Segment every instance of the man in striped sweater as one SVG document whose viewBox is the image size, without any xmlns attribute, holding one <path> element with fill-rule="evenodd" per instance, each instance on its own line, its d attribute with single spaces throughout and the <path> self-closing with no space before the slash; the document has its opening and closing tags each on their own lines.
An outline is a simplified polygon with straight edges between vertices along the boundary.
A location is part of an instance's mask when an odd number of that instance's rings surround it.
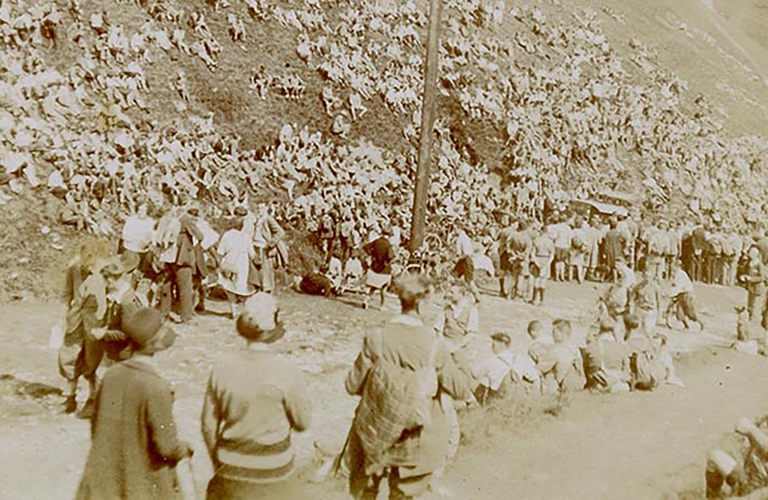
<svg viewBox="0 0 768 500">
<path fill-rule="evenodd" d="M 274 498 L 304 498 L 298 482 L 289 480 L 294 470 L 294 454 L 291 442 L 291 431 L 304 431 L 310 424 L 310 402 L 301 373 L 287 362 L 269 351 L 268 345 L 282 338 L 284 330 L 279 320 L 277 303 L 271 295 L 261 292 L 248 299 L 236 323 L 238 333 L 246 340 L 246 348 L 223 357 L 214 365 L 209 380 L 202 413 L 202 433 L 214 467 L 214 475 L 208 485 L 207 499 Z"/>
</svg>

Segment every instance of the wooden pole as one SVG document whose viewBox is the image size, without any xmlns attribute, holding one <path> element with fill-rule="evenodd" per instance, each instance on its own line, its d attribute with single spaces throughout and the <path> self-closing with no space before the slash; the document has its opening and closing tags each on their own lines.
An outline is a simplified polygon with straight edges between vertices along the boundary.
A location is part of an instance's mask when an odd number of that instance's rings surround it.
<svg viewBox="0 0 768 500">
<path fill-rule="evenodd" d="M 430 167 L 432 154 L 434 117 L 435 113 L 439 38 L 441 6 L 441 0 L 430 0 L 429 23 L 427 39 L 427 50 L 421 118 L 421 125 L 418 164 L 416 175 L 409 250 L 414 251 L 419 249 L 423 244 L 425 233 L 426 206 L 430 176 Z"/>
</svg>

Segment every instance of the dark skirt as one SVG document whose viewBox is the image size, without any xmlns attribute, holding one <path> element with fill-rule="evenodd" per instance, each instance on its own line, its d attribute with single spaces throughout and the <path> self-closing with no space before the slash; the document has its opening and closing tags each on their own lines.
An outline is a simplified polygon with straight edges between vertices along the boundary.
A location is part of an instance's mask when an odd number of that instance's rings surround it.
<svg viewBox="0 0 768 500">
<path fill-rule="evenodd" d="M 261 499 L 268 500 L 299 499 L 312 498 L 300 482 L 294 479 L 272 483 L 257 483 L 224 478 L 217 475 L 212 478 L 207 485 L 206 500 L 240 500 Z"/>
</svg>

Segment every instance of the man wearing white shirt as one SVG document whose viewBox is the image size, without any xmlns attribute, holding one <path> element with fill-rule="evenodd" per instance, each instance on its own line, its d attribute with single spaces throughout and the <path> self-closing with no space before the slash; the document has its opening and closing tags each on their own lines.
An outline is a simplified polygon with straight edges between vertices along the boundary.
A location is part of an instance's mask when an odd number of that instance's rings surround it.
<svg viewBox="0 0 768 500">
<path fill-rule="evenodd" d="M 474 246 L 471 240 L 463 228 L 458 228 L 457 233 L 456 244 L 456 248 L 457 254 L 459 259 L 463 257 L 471 257 L 474 253 Z"/>
<path fill-rule="evenodd" d="M 151 269 L 151 257 L 149 252 L 153 239 L 156 223 L 154 219 L 148 216 L 148 208 L 146 203 L 142 203 L 138 206 L 136 214 L 132 215 L 127 218 L 122 231 L 121 240 L 123 251 L 135 253 L 139 256 L 139 264 L 138 269 L 145 275 L 149 274 Z"/>
<path fill-rule="evenodd" d="M 678 317 L 681 318 L 686 328 L 689 328 L 688 320 L 698 322 L 702 331 L 704 328 L 704 323 L 698 318 L 693 301 L 693 284 L 689 276 L 681 267 L 679 261 L 674 261 L 673 266 L 673 286 L 670 292 L 670 296 L 674 301 L 676 298 L 678 305 Z"/>
</svg>

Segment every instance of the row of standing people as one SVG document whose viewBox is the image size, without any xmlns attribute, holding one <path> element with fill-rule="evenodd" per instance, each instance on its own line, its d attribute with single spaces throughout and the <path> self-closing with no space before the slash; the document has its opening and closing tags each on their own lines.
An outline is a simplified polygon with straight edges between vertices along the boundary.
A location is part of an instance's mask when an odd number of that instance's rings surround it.
<svg viewBox="0 0 768 500">
<path fill-rule="evenodd" d="M 157 221 L 148 215 L 146 203 L 139 205 L 137 212 L 127 218 L 122 232 L 121 251 L 138 254 L 141 262 L 139 269 L 142 276 L 154 284 L 153 295 L 161 311 L 167 315 L 174 309 L 178 309 L 181 322 L 188 322 L 196 312 L 205 310 L 206 290 L 218 284 L 223 288 L 229 300 L 233 317 L 238 297 L 252 295 L 257 288 L 270 293 L 275 287 L 275 265 L 285 265 L 288 258 L 284 231 L 265 204 L 260 205 L 255 214 L 242 208 L 231 225 L 236 225 L 221 235 L 201 216 L 199 205 L 192 203 L 187 206 L 170 210 Z"/>
<path fill-rule="evenodd" d="M 587 279 L 598 281 L 614 281 L 618 274 L 616 263 L 622 259 L 634 270 L 642 258 L 659 279 L 673 279 L 673 263 L 679 259 L 684 269 L 693 281 L 734 286 L 750 246 L 765 240 L 764 246 L 768 246 L 768 238 L 752 238 L 714 226 L 708 231 L 702 226 L 687 228 L 662 220 L 652 224 L 626 217 L 609 217 L 605 220 L 597 216 L 590 218 L 555 213 L 546 225 L 538 225 L 539 233 L 544 233 L 551 243 L 552 250 L 546 249 L 546 255 L 552 254 L 549 273 L 555 280 L 581 282 Z M 530 228 L 535 225 L 524 221 L 511 222 L 511 217 L 502 217 L 501 226 L 490 250 L 499 257 L 500 270 L 514 266 L 508 261 L 510 257 L 519 261 L 529 250 L 530 243 L 538 234 L 531 234 Z"/>
</svg>

